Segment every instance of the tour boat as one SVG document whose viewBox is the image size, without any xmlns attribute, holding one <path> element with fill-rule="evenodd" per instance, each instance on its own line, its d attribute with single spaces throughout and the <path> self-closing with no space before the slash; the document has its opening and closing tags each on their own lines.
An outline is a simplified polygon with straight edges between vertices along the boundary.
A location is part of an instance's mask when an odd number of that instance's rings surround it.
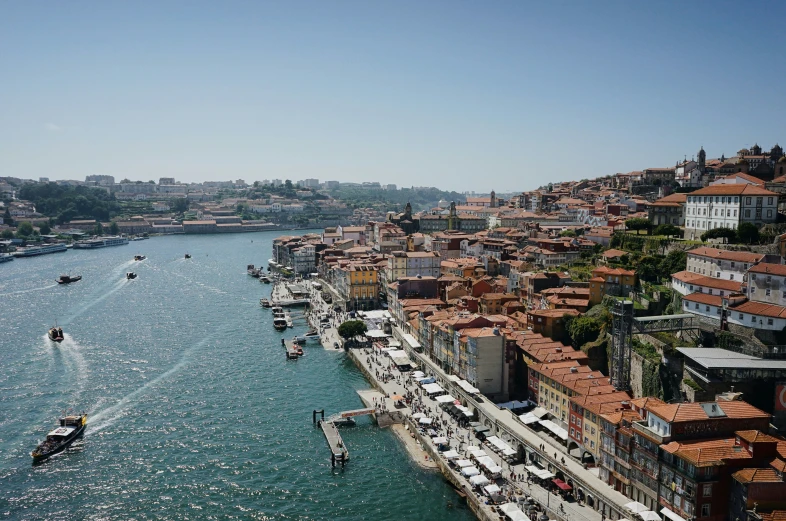
<svg viewBox="0 0 786 521">
<path fill-rule="evenodd" d="M 287 327 L 292 328 L 293 326 L 293 322 L 290 315 L 288 314 L 285 315 L 285 319 L 287 326 Z"/>
<path fill-rule="evenodd" d="M 24 248 L 20 248 L 12 255 L 16 257 L 28 257 L 68 251 L 67 245 L 60 243 L 58 244 L 52 244 L 41 246 L 32 246 Z"/>
<path fill-rule="evenodd" d="M 287 324 L 286 320 L 282 317 L 280 318 L 274 318 L 273 324 L 275 329 L 279 331 L 283 331 L 287 329 Z"/>
<path fill-rule="evenodd" d="M 0 263 L 9 262 L 14 260 L 14 256 L 10 254 L 3 254 L 1 255 L 0 256 Z"/>
<path fill-rule="evenodd" d="M 186 253 L 184 257 L 186 259 L 190 259 L 191 257 L 191 255 L 187 253 Z"/>
<path fill-rule="evenodd" d="M 64 334 L 62 328 L 57 326 L 54 326 L 48 330 L 48 335 L 49 339 L 53 341 L 58 343 L 62 342 L 64 338 Z"/>
<path fill-rule="evenodd" d="M 271 304 L 269 300 L 265 298 L 260 298 L 260 305 L 265 308 L 270 308 L 271 306 Z"/>
<path fill-rule="evenodd" d="M 142 255 L 135 255 L 134 258 L 135 261 L 142 261 L 146 259 L 146 256 Z"/>
<path fill-rule="evenodd" d="M 126 278 L 130 280 L 133 279 L 137 278 L 137 275 L 133 272 L 127 272 L 126 274 Z"/>
<path fill-rule="evenodd" d="M 262 282 L 266 284 L 270 284 L 271 283 L 271 279 L 269 277 L 260 274 L 259 277 L 260 282 Z"/>
<path fill-rule="evenodd" d="M 129 239 L 125 237 L 113 236 L 109 236 L 107 237 L 102 237 L 80 241 L 76 241 L 73 245 L 74 249 L 93 249 L 122 245 L 126 245 L 129 243 Z"/>
<path fill-rule="evenodd" d="M 253 264 L 249 264 L 248 266 L 247 264 L 247 273 L 251 276 L 255 278 L 259 278 L 261 269 L 256 269 L 254 265 Z"/>
<path fill-rule="evenodd" d="M 34 463 L 39 462 L 66 449 L 72 444 L 74 440 L 83 435 L 87 422 L 87 414 L 83 414 L 76 416 L 69 416 L 61 417 L 59 421 L 60 426 L 54 430 L 48 433 L 46 439 L 37 446 L 31 453 Z"/>
<path fill-rule="evenodd" d="M 81 280 L 83 278 L 79 275 L 73 277 L 69 275 L 62 275 L 56 280 L 58 284 L 67 284 Z"/>
</svg>

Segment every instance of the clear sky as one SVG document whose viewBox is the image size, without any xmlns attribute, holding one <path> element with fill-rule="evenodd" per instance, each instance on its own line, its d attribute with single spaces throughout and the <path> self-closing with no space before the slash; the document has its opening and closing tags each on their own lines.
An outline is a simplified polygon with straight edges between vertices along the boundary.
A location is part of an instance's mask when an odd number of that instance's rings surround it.
<svg viewBox="0 0 786 521">
<path fill-rule="evenodd" d="M 781 22 L 786 18 L 786 3 L 599 1 L 312 1 L 102 1 L 0 2 L 0 175 L 80 179 L 91 173 L 145 180 L 174 176 L 180 181 L 291 179 L 372 181 L 460 190 L 528 190 L 547 183 L 671 165 L 703 146 L 711 158 L 756 143 L 768 149 L 779 139 L 784 146 L 784 39 Z"/>
</svg>

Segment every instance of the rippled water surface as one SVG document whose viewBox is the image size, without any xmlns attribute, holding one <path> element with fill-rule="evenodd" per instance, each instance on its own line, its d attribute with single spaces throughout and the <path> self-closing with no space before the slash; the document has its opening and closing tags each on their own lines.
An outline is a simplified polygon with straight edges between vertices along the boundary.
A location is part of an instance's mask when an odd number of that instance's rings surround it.
<svg viewBox="0 0 786 521">
<path fill-rule="evenodd" d="M 345 469 L 331 469 L 325 439 L 311 424 L 311 410 L 324 408 L 328 414 L 363 406 L 355 391 L 369 386 L 346 356 L 308 345 L 304 359 L 287 363 L 279 339 L 307 330 L 303 321 L 282 335 L 273 329 L 269 311 L 261 309 L 257 301 L 271 290 L 246 274 L 246 264 L 266 264 L 276 232 L 220 236 L 188 236 L 157 238 L 94 251 L 77 251 L 0 263 L 0 518 L 32 520 L 211 519 L 469 520 L 473 518 L 439 474 L 422 471 L 412 463 L 394 435 L 363 418 L 356 428 L 343 431 L 352 459 Z M 70 450 L 34 467 L 29 453 L 53 426 L 62 411 L 89 412 L 87 435 Z M 67 333 L 59 347 L 48 341 L 45 330 L 56 321 Z M 65 287 L 54 283 L 60 273 L 82 274 L 83 280 Z M 138 279 L 125 280 L 125 272 L 136 271 Z M 136 253 L 147 255 L 147 261 L 133 262 Z"/>
</svg>

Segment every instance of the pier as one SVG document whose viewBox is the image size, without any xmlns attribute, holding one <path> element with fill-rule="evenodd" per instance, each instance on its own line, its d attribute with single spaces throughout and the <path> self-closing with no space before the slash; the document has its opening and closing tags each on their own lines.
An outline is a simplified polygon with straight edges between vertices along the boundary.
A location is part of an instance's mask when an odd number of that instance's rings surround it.
<svg viewBox="0 0 786 521">
<path fill-rule="evenodd" d="M 369 415 L 373 415 L 376 409 L 370 408 L 365 408 L 341 412 L 325 420 L 324 417 L 324 410 L 314 411 L 312 417 L 314 422 L 321 428 L 326 439 L 331 453 L 331 464 L 334 468 L 338 462 L 343 467 L 349 460 L 349 452 L 344 443 L 340 435 L 336 422 L 353 418 L 356 416 Z M 318 422 L 316 417 L 318 413 L 323 416 Z"/>
<path fill-rule="evenodd" d="M 292 340 L 288 340 L 282 339 L 281 341 L 284 348 L 286 352 L 287 359 L 293 360 L 291 359 L 297 360 L 302 352 L 302 348 L 296 345 Z"/>
</svg>

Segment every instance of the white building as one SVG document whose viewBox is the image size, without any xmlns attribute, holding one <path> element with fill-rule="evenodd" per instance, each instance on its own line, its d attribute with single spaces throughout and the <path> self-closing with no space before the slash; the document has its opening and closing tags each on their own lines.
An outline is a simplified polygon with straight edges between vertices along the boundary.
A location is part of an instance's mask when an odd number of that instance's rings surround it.
<svg viewBox="0 0 786 521">
<path fill-rule="evenodd" d="M 774 263 L 762 262 L 750 268 L 746 277 L 746 282 L 747 296 L 749 300 L 765 303 L 786 306 L 786 265 Z"/>
<path fill-rule="evenodd" d="M 726 184 L 706 187 L 691 193 L 687 196 L 685 219 L 685 239 L 697 239 L 706 231 L 717 228 L 737 229 L 742 222 L 749 222 L 759 226 L 764 224 L 777 222 L 777 214 L 778 194 L 752 184 Z"/>
<path fill-rule="evenodd" d="M 728 323 L 760 330 L 781 331 L 786 327 L 786 308 L 782 306 L 766 304 L 749 301 L 742 295 L 724 297 L 699 293 L 694 293 L 683 298 L 683 311 L 704 317 L 720 323 L 722 308 L 726 300 Z"/>
<path fill-rule="evenodd" d="M 710 277 L 687 271 L 683 271 L 672 274 L 672 289 L 684 296 L 697 292 L 712 295 L 726 296 L 735 293 L 741 293 L 743 290 L 743 283 L 740 277 L 736 280 L 726 280 L 718 278 Z"/>
<path fill-rule="evenodd" d="M 774 256 L 750 252 L 730 251 L 705 247 L 699 247 L 687 252 L 687 271 L 693 273 L 726 280 L 740 281 L 744 280 L 744 276 L 752 266 L 761 262 L 772 262 L 779 263 L 779 256 Z"/>
</svg>

